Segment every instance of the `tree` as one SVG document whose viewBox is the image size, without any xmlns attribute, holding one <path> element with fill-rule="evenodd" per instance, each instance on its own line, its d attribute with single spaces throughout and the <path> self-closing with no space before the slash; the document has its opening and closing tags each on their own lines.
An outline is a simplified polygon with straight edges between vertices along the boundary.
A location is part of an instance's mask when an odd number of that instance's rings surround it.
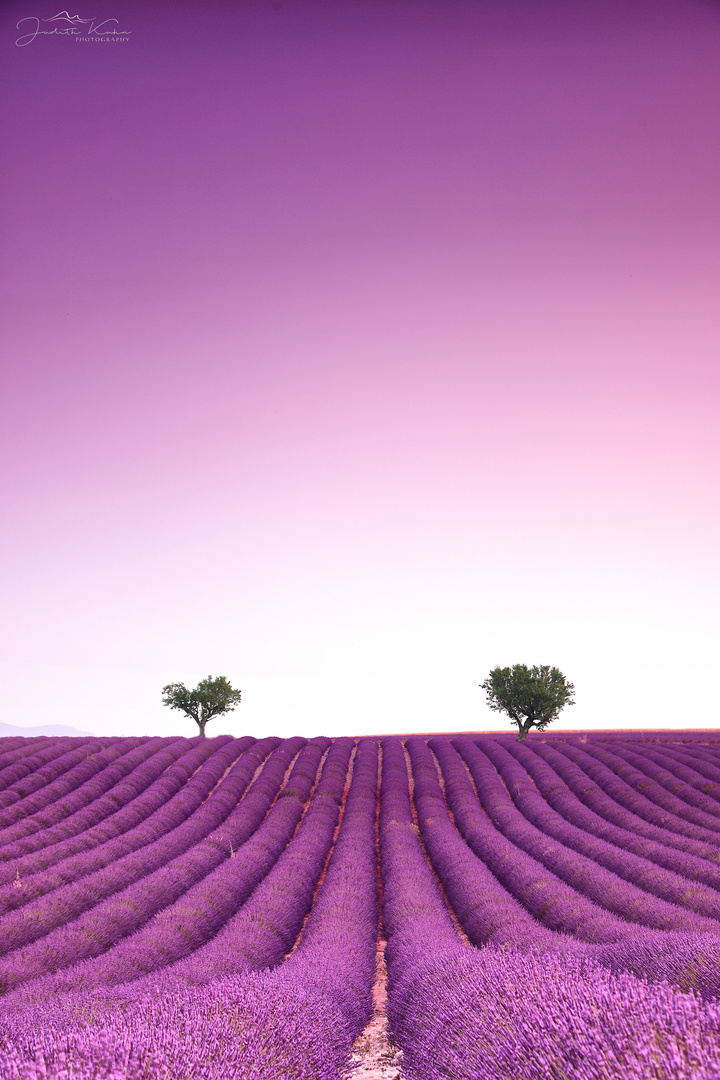
<svg viewBox="0 0 720 1080">
<path fill-rule="evenodd" d="M 163 704 L 183 712 L 195 720 L 199 727 L 199 734 L 204 737 L 206 723 L 214 717 L 232 711 L 241 700 L 241 691 L 233 689 L 226 677 L 209 677 L 200 681 L 194 690 L 188 690 L 183 683 L 169 684 L 163 687 Z"/>
<path fill-rule="evenodd" d="M 519 728 L 518 741 L 524 741 L 533 727 L 541 731 L 558 716 L 564 705 L 573 705 L 574 687 L 557 668 L 545 665 L 529 667 L 519 664 L 512 667 L 494 668 L 481 686 L 487 694 L 489 707 L 494 710 L 505 712 Z"/>
</svg>

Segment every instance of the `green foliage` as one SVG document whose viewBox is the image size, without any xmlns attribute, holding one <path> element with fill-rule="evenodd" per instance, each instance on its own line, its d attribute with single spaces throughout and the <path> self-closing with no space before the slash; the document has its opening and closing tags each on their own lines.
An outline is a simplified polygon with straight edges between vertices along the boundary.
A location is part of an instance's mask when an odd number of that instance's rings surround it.
<svg viewBox="0 0 720 1080">
<path fill-rule="evenodd" d="M 233 710 L 241 699 L 241 691 L 233 689 L 226 677 L 209 677 L 200 681 L 194 690 L 189 690 L 181 683 L 167 685 L 163 687 L 163 704 L 183 712 L 195 720 L 199 727 L 199 734 L 205 736 L 205 724 L 213 717 Z"/>
<path fill-rule="evenodd" d="M 557 668 L 546 665 L 529 667 L 519 664 L 512 667 L 494 668 L 481 686 L 487 694 L 489 708 L 505 712 L 519 728 L 518 741 L 523 741 L 533 727 L 541 731 L 558 716 L 563 707 L 574 704 L 574 687 Z"/>
</svg>

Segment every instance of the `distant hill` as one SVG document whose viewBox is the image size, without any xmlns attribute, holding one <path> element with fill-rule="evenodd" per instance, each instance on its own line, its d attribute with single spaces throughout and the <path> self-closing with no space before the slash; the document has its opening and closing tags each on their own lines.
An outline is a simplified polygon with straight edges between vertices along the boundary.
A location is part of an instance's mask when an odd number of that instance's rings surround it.
<svg viewBox="0 0 720 1080">
<path fill-rule="evenodd" d="M 67 726 L 50 724 L 34 727 L 23 727 L 0 723 L 0 737 L 20 737 L 53 736 L 57 737 L 64 736 L 72 737 L 91 736 L 94 734 Z"/>
</svg>

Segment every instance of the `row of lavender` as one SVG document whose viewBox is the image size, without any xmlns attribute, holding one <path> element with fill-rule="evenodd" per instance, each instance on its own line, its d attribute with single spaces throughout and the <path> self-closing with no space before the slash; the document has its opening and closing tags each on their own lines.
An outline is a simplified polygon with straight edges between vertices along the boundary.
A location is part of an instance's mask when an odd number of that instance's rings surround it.
<svg viewBox="0 0 720 1080">
<path fill-rule="evenodd" d="M 559 740 L 535 743 L 533 752 L 503 739 L 436 739 L 384 740 L 380 834 L 393 1025 L 405 1050 L 407 1076 L 504 1076 L 508 1060 L 523 1064 L 517 1076 L 715 1076 L 718 1027 L 715 1006 L 658 986 L 651 989 L 625 970 L 699 988 L 709 998 L 717 992 L 717 807 L 718 758 L 710 747 L 662 748 L 659 758 L 626 742 L 613 747 Z M 348 740 L 283 743 L 272 740 L 226 755 L 224 776 L 200 805 L 204 811 L 228 781 L 224 822 L 247 808 L 274 771 L 279 783 L 269 787 L 255 828 L 217 863 L 163 862 L 55 929 L 24 929 L 0 970 L 8 988 L 32 980 L 8 999 L 13 1050 L 6 1067 L 23 1076 L 43 1075 L 44 1064 L 20 1066 L 31 1050 L 26 1018 L 33 1015 L 46 1031 L 43 1055 L 60 1076 L 63 1047 L 88 1075 L 210 1076 L 336 1076 L 369 1008 L 375 936 L 374 786 L 365 782 L 363 814 L 350 812 L 359 778 L 378 764 L 375 742 L 360 743 L 340 834 L 317 901 L 311 902 L 335 831 L 352 745 Z M 569 1023 L 539 1049 L 532 1009 L 545 997 L 550 1019 L 562 1013 Z M 143 867 L 138 854 L 162 855 L 195 814 L 155 845 L 146 837 L 125 869 Z M 617 1029 L 608 1051 L 607 1030 L 587 1025 L 605 998 L 604 1014 Z M 44 893 L 77 904 L 95 870 L 69 894 L 53 884 Z M 44 1004 L 61 990 L 69 991 L 59 1020 Z M 239 804 L 251 759 L 257 771 L 269 752 L 266 765 Z M 102 1011 L 99 1026 L 78 1023 L 91 1004 Z M 185 827 L 186 849 L 197 859 L 201 842 Z M 488 1036 L 473 1048 L 471 1033 L 479 1023 Z M 223 839 L 207 829 L 207 812 L 195 835 Z M 297 751 L 299 756 L 278 799 L 279 785 Z M 308 800 L 322 754 L 326 757 L 312 799 Z M 222 747 L 209 748 L 196 778 Z M 412 762 L 413 803 L 408 792 L 407 761 Z M 202 1054 L 191 1032 L 205 1030 Z M 534 989 L 524 1003 L 511 989 Z M 507 1061 L 492 1050 L 507 1042 Z M 462 944 L 458 921 L 468 940 L 483 951 Z"/>
<path fill-rule="evenodd" d="M 27 926 L 27 916 L 24 916 L 25 923 L 19 931 L 27 940 L 31 936 L 37 936 L 45 932 L 46 922 L 41 921 L 43 913 L 36 910 L 32 910 L 30 921 L 30 926 Z M 21 900 L 25 901 L 28 896 L 32 893 L 33 881 L 30 881 L 22 892 L 6 890 L 4 899 L 6 904 L 11 905 L 13 904 L 18 905 Z M 715 899 L 715 895 L 705 895 L 694 898 L 702 907 L 702 902 L 705 901 L 705 906 L 710 915 L 715 915 L 714 907 Z M 109 884 L 106 874 L 106 879 L 100 879 L 97 883 L 98 887 L 97 892 L 106 896 L 109 888 Z M 661 911 L 659 918 L 661 926 L 663 926 L 662 916 L 664 915 L 670 918 L 670 926 L 673 926 L 673 919 L 676 914 L 670 911 L 669 913 Z M 57 881 L 50 881 L 45 874 L 43 884 L 44 889 L 52 887 L 57 889 Z M 67 867 L 69 872 L 87 873 L 87 868 L 78 867 L 76 862 L 76 866 L 71 867 Z M 670 887 L 675 882 L 676 894 L 681 887 L 679 881 L 670 882 Z M 691 920 L 689 925 L 686 919 L 684 925 L 689 929 L 696 929 Z M 16 941 L 11 933 L 9 940 L 12 944 L 11 947 L 15 947 Z M 65 917 L 67 913 L 60 907 L 59 912 L 60 916 Z M 626 915 L 626 910 L 623 910 L 622 896 L 620 906 L 622 915 Z M 160 846 L 161 862 L 164 857 L 162 846 Z M 705 876 L 711 877 L 714 876 L 714 870 L 710 870 L 710 874 Z M 54 896 L 53 901 L 59 900 L 59 896 Z M 95 852 L 95 859 L 101 853 Z M 178 838 L 174 836 L 174 840 L 177 842 Z M 62 847 L 62 845 L 58 845 L 54 848 Z M 147 873 L 147 863 L 146 865 L 145 873 Z M 640 897 L 641 902 L 644 897 Z M 116 876 L 116 884 L 118 879 Z M 715 881 L 710 882 L 715 884 Z M 138 861 L 136 860 L 136 866 Z"/>
<path fill-rule="evenodd" d="M 533 751 L 508 743 L 515 761 L 493 740 L 469 740 L 430 740 L 444 773 L 447 800 L 468 848 L 457 848 L 457 831 L 446 822 L 447 843 L 457 850 L 454 873 L 457 879 L 460 858 L 469 859 L 468 847 L 481 861 L 457 883 L 448 882 L 458 914 L 478 884 L 484 866 L 492 870 L 494 881 L 483 887 L 482 918 L 477 929 L 468 923 L 468 935 L 477 944 L 488 942 L 543 949 L 577 949 L 578 941 L 591 943 L 595 958 L 613 970 L 628 969 L 654 980 L 666 978 L 682 989 L 693 989 L 707 998 L 720 997 L 720 952 L 718 948 L 717 890 L 718 830 L 695 841 L 671 830 L 684 828 L 681 817 L 665 814 L 663 828 L 622 807 L 624 801 L 649 819 L 658 816 L 651 797 L 664 801 L 666 793 L 646 774 L 629 777 L 644 789 L 642 798 L 604 764 L 599 767 L 595 757 L 564 742 L 562 754 L 546 743 L 535 743 Z M 501 887 L 496 909 L 508 912 L 508 899 L 519 901 L 524 914 L 519 923 L 513 917 L 488 928 L 489 897 Z M 440 844 L 428 823 L 423 821 L 424 840 L 442 878 Z M 706 756 L 695 763 L 709 776 L 718 767 Z M 437 772 L 431 763 L 426 783 L 437 785 Z M 431 751 L 422 743 L 414 751 L 416 761 Z M 568 756 L 580 761 L 595 779 L 569 762 Z M 548 770 L 542 759 L 554 757 L 557 773 Z M 559 779 L 559 771 L 575 788 L 575 793 Z M 603 783 L 612 791 L 617 803 L 599 787 Z M 519 768 L 517 759 L 522 757 L 529 771 Z M 677 792 L 684 789 L 667 774 Z M 624 770 L 619 756 L 615 766 Z"/>
<path fill-rule="evenodd" d="M 168 965 L 168 915 L 145 935 L 144 947 L 122 957 L 123 970 L 105 971 L 101 989 L 57 996 L 57 976 L 39 980 L 8 999 L 5 1026 L 5 1075 L 22 1077 L 75 1075 L 79 1077 L 337 1077 L 348 1058 L 352 1042 L 370 1014 L 378 915 L 376 880 L 375 827 L 378 753 L 375 741 L 338 740 L 328 749 L 326 740 L 314 740 L 302 749 L 279 797 L 256 835 L 225 862 L 224 870 L 238 874 L 252 843 L 266 830 L 255 855 L 294 819 L 298 831 L 247 901 L 217 934 L 208 933 L 189 956 Z M 67 970 L 65 986 L 93 986 L 81 964 Z M 227 882 L 215 882 L 216 898 L 237 895 Z M 322 768 L 309 803 L 308 798 L 323 754 Z M 89 1008 L 97 1018 L 90 1026 L 85 1019 Z M 205 914 L 215 913 L 218 906 L 207 903 Z M 341 811 L 342 825 L 333 845 Z"/>
<path fill-rule="evenodd" d="M 5 901 L 9 903 L 15 902 L 17 903 L 22 896 L 16 892 L 10 892 L 8 895 L 8 899 Z M 27 894 L 23 893 L 23 897 Z M 28 888 L 28 894 L 30 891 Z"/>
<path fill-rule="evenodd" d="M 710 923 L 703 933 L 641 930 L 602 907 L 604 892 L 593 901 L 577 892 L 574 900 L 560 876 L 549 874 L 544 863 L 508 841 L 498 824 L 509 825 L 529 849 L 531 837 L 509 810 L 510 796 L 521 797 L 521 775 L 507 770 L 503 799 L 499 777 L 473 740 L 431 740 L 409 739 L 404 750 L 398 741 L 386 739 L 383 756 L 382 843 L 385 924 L 389 939 L 391 1025 L 404 1051 L 404 1071 L 408 1080 L 483 1080 L 552 1078 L 714 1078 L 720 1076 L 720 1006 L 655 980 L 673 967 L 660 961 L 684 952 L 709 961 L 716 987 L 720 968 L 719 925 Z M 573 870 L 546 834 L 545 841 L 532 834 L 534 856 L 553 858 L 556 869 Z M 668 913 L 650 895 L 634 910 L 648 926 Z M 635 900 L 631 886 L 625 896 L 617 888 L 607 907 Z M 468 938 L 482 949 L 462 945 L 450 907 Z M 413 804 L 409 794 L 405 755 L 412 759 Z M 630 972 L 630 960 L 652 978 L 653 983 Z M 498 740 L 483 740 L 483 747 L 495 754 Z M 441 765 L 448 801 L 443 797 L 437 763 Z M 575 868 L 580 875 L 586 868 L 581 859 Z"/>
</svg>

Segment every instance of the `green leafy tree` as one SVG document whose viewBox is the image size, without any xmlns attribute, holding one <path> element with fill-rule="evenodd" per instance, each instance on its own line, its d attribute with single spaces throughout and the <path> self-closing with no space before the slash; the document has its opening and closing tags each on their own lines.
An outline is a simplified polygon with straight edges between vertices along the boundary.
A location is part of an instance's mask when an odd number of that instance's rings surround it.
<svg viewBox="0 0 720 1080">
<path fill-rule="evenodd" d="M 506 713 L 519 729 L 518 741 L 524 741 L 533 727 L 541 731 L 556 718 L 565 706 L 574 704 L 574 687 L 557 668 L 545 665 L 529 667 L 520 664 L 510 667 L 495 667 L 481 686 L 487 694 L 489 708 Z"/>
<path fill-rule="evenodd" d="M 163 704 L 183 712 L 198 723 L 200 736 L 205 736 L 205 727 L 208 721 L 214 717 L 232 711 L 241 700 L 241 691 L 233 689 L 226 677 L 209 677 L 200 681 L 194 690 L 188 690 L 183 683 L 169 684 L 163 687 Z"/>
</svg>

